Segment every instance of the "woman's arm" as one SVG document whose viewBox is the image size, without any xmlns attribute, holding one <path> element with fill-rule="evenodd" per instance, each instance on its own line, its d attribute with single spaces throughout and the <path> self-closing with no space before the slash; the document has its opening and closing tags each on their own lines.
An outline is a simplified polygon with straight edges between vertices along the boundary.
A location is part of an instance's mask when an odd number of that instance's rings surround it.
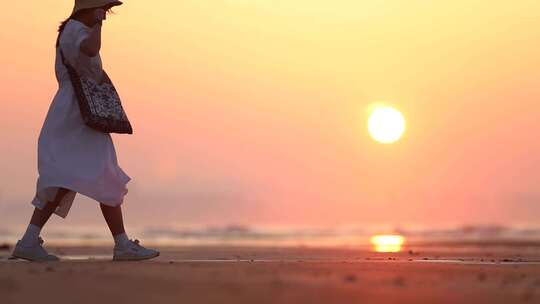
<svg viewBox="0 0 540 304">
<path fill-rule="evenodd" d="M 96 23 L 92 29 L 91 33 L 90 33 L 89 37 L 82 41 L 80 47 L 81 52 L 90 57 L 95 57 L 99 53 L 101 46 L 101 36 L 102 22 L 105 18 L 106 12 L 102 9 L 97 9 L 95 12 Z"/>
</svg>

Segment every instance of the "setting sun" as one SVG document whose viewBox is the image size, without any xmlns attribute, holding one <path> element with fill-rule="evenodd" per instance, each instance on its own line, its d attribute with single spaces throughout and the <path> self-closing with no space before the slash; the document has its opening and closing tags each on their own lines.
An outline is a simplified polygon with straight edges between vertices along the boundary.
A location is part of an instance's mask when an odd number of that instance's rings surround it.
<svg viewBox="0 0 540 304">
<path fill-rule="evenodd" d="M 405 131 L 406 127 L 405 117 L 396 109 L 392 107 L 381 105 L 376 105 L 370 113 L 368 121 L 368 130 L 373 139 L 380 143 L 387 144 L 393 143 L 400 139 Z"/>
<path fill-rule="evenodd" d="M 394 252 L 400 252 L 405 241 L 405 237 L 398 235 L 377 235 L 372 237 L 370 241 L 374 248 L 375 252 L 385 252 L 389 253 Z"/>
</svg>

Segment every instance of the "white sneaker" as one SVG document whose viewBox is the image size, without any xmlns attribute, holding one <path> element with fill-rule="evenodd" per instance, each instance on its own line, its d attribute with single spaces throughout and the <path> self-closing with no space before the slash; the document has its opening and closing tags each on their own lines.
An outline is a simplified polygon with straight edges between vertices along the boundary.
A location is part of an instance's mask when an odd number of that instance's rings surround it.
<svg viewBox="0 0 540 304">
<path fill-rule="evenodd" d="M 39 238 L 39 242 L 32 246 L 27 246 L 22 244 L 20 240 L 17 243 L 12 254 L 12 257 L 26 260 L 34 262 L 52 262 L 59 261 L 59 258 L 53 255 L 48 254 L 46 250 L 41 246 L 44 242 L 40 236 Z"/>
<path fill-rule="evenodd" d="M 113 261 L 137 261 L 151 259 L 160 255 L 159 251 L 151 249 L 147 249 L 139 244 L 139 240 L 133 240 L 135 241 L 130 240 L 130 241 L 120 246 L 116 245 L 114 248 L 114 252 Z"/>
</svg>

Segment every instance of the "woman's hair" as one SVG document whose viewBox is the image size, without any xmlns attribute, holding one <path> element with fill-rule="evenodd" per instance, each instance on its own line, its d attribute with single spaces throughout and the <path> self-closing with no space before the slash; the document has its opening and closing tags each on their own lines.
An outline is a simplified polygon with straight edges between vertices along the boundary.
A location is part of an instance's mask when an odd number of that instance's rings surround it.
<svg viewBox="0 0 540 304">
<path fill-rule="evenodd" d="M 61 23 L 58 29 L 58 34 L 56 43 L 56 47 L 58 47 L 60 43 L 60 37 L 65 28 L 65 27 L 70 20 L 78 17 L 89 11 L 91 11 L 95 9 L 96 8 L 92 8 L 90 9 L 83 9 L 78 11 L 72 15 L 62 22 Z M 105 9 L 107 13 L 112 13 L 112 9 L 109 6 L 102 8 Z"/>
</svg>

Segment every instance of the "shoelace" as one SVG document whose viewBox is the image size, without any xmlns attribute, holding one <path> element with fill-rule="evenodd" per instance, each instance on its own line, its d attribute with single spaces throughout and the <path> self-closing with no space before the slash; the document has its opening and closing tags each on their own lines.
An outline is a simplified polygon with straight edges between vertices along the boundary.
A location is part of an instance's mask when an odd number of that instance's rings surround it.
<svg viewBox="0 0 540 304">
<path fill-rule="evenodd" d="M 133 244 L 138 248 L 142 248 L 141 244 L 140 246 L 140 241 L 137 239 L 133 239 L 135 240 L 130 240 L 132 244 Z"/>
</svg>

